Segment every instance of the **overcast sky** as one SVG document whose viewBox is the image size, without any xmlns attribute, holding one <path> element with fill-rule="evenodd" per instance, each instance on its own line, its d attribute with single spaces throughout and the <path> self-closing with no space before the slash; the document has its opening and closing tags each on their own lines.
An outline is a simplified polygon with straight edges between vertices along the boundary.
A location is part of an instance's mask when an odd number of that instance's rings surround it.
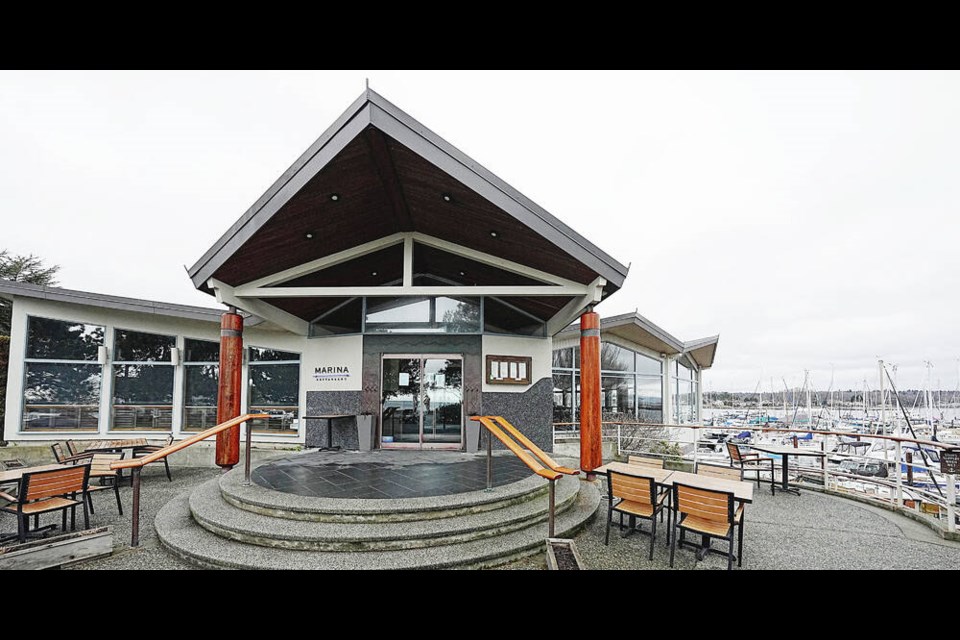
<svg viewBox="0 0 960 640">
<path fill-rule="evenodd" d="M 715 369 L 705 375 L 706 390 L 727 390 L 799 384 L 809 368 L 815 387 L 826 391 L 832 375 L 840 388 L 877 386 L 876 358 L 898 364 L 901 386 L 921 386 L 925 360 L 933 361 L 933 385 L 956 389 L 960 354 L 960 223 L 957 219 L 960 196 L 960 76 L 956 73 L 422 73 L 361 71 L 300 73 L 0 73 L 0 249 L 37 254 L 62 267 L 62 287 L 214 307 L 214 299 L 195 291 L 184 272 L 362 91 L 367 76 L 373 88 L 631 268 L 625 287 L 597 309 L 605 316 L 636 310 L 682 340 L 721 334 Z"/>
</svg>

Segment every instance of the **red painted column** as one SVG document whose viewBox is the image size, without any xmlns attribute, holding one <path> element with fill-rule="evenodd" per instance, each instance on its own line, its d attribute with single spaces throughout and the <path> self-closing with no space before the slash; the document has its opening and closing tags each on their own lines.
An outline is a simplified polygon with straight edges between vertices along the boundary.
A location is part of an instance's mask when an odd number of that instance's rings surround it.
<svg viewBox="0 0 960 640">
<path fill-rule="evenodd" d="M 230 310 L 222 315 L 221 328 L 217 422 L 220 424 L 241 415 L 241 391 L 243 352 L 243 319 L 232 306 Z M 240 461 L 240 427 L 238 426 L 217 434 L 216 451 L 216 464 L 229 470 Z"/>
<path fill-rule="evenodd" d="M 581 469 L 589 474 L 596 468 L 602 465 L 601 422 L 601 407 L 600 318 L 591 308 L 581 316 L 580 323 L 581 334 L 580 343 L 580 414 L 581 450 L 580 461 Z"/>
</svg>

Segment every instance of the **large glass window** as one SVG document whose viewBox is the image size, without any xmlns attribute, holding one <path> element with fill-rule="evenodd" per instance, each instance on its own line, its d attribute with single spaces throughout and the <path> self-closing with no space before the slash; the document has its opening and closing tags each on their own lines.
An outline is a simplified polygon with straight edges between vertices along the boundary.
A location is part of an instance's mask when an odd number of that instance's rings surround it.
<svg viewBox="0 0 960 640">
<path fill-rule="evenodd" d="M 481 329 L 480 322 L 480 305 L 479 298 L 456 298 L 438 296 L 432 297 L 388 298 L 366 298 L 365 332 L 370 333 L 479 333 Z"/>
<path fill-rule="evenodd" d="M 219 376 L 219 343 L 212 341 L 185 339 L 184 344 L 184 401 L 182 431 L 199 431 L 216 426 Z"/>
<path fill-rule="evenodd" d="M 601 371 L 614 371 L 633 372 L 635 369 L 635 353 L 632 351 L 611 343 L 602 343 L 601 348 Z"/>
<path fill-rule="evenodd" d="M 663 422 L 662 367 L 659 360 L 612 343 L 601 343 L 601 383 L 603 420 L 629 422 L 635 421 L 658 424 Z M 579 418 L 579 347 L 556 349 L 553 354 L 554 410 L 554 422 L 576 422 Z"/>
<path fill-rule="evenodd" d="M 300 358 L 299 354 L 254 347 L 249 349 L 249 377 L 248 412 L 269 414 L 270 418 L 252 421 L 254 433 L 286 434 L 297 434 L 299 426 L 299 398 Z"/>
<path fill-rule="evenodd" d="M 171 361 L 171 352 L 175 346 L 175 337 L 163 335 L 123 330 L 115 331 L 113 375 L 113 394 L 111 430 L 120 431 L 168 431 L 172 430 L 174 374 L 174 367 Z"/>
<path fill-rule="evenodd" d="M 631 375 L 618 376 L 604 375 L 601 377 L 602 399 L 602 420 L 607 421 L 633 421 L 635 417 L 635 376 Z"/>
<path fill-rule="evenodd" d="M 484 319 L 484 333 L 490 333 L 539 336 L 545 335 L 545 322 L 525 312 L 511 304 L 488 296 L 484 301 L 483 315 Z"/>
<path fill-rule="evenodd" d="M 673 380 L 674 384 L 674 416 L 677 424 L 692 424 L 698 421 L 697 385 L 695 371 L 679 360 L 675 364 Z"/>
<path fill-rule="evenodd" d="M 74 322 L 31 317 L 28 319 L 23 406 L 21 424 L 24 431 L 56 430 L 61 431 L 97 431 L 99 426 L 102 367 L 96 360 L 104 339 L 104 327 Z"/>
</svg>

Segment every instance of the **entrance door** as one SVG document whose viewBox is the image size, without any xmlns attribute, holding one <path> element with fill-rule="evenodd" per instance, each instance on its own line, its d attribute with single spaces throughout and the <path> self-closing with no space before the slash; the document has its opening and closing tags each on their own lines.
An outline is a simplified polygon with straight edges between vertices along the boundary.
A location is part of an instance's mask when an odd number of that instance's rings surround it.
<svg viewBox="0 0 960 640">
<path fill-rule="evenodd" d="M 392 356 L 383 357 L 381 395 L 381 447 L 386 448 L 437 448 L 460 449 L 462 444 L 463 424 L 462 359 L 459 355 L 430 355 Z"/>
</svg>

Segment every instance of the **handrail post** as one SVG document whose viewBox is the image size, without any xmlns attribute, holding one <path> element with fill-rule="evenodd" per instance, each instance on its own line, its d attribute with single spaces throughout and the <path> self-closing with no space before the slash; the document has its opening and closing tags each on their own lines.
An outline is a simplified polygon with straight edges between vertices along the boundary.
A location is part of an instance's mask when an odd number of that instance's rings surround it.
<svg viewBox="0 0 960 640">
<path fill-rule="evenodd" d="M 132 489 L 133 493 L 132 504 L 131 544 L 132 548 L 139 546 L 140 503 L 141 477 L 141 467 L 133 467 L 131 471 L 132 479 Z"/>
<path fill-rule="evenodd" d="M 549 512 L 548 537 L 552 538 L 555 537 L 555 488 L 556 480 L 549 480 Z"/>
<path fill-rule="evenodd" d="M 695 425 L 692 430 L 693 432 L 694 453 L 693 457 L 694 469 L 695 474 L 698 465 L 699 443 L 699 431 Z"/>
<path fill-rule="evenodd" d="M 956 498 L 956 474 L 946 474 L 947 486 L 947 507 L 946 512 L 947 520 L 947 525 L 946 530 L 953 534 L 956 530 L 955 516 Z"/>
<path fill-rule="evenodd" d="M 250 486 L 251 480 L 251 459 L 252 437 L 252 433 L 251 422 L 244 423 L 245 433 L 245 444 L 246 448 L 245 459 L 245 484 Z"/>
<path fill-rule="evenodd" d="M 492 441 L 493 435 L 488 428 L 487 433 L 487 474 L 486 491 L 492 491 L 493 485 L 492 455 Z"/>
<path fill-rule="evenodd" d="M 826 454 L 826 437 L 825 435 L 821 441 L 821 451 L 824 455 L 821 458 L 821 463 L 823 478 L 823 486 L 825 491 L 829 490 L 828 471 L 827 461 Z"/>
<path fill-rule="evenodd" d="M 902 444 L 899 438 L 896 442 L 896 479 L 896 505 L 899 509 L 903 504 L 902 479 L 901 464 L 902 466 Z"/>
</svg>

